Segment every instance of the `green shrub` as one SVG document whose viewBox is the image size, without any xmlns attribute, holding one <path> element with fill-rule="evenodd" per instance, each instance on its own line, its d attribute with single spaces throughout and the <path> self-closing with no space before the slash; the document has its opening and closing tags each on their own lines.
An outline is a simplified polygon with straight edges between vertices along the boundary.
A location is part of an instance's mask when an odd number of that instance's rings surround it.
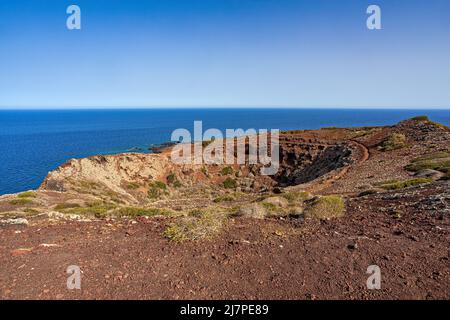
<svg viewBox="0 0 450 320">
<path fill-rule="evenodd" d="M 224 180 L 223 185 L 225 188 L 229 189 L 233 189 L 237 187 L 237 183 L 236 180 L 235 180 L 231 178 L 228 178 Z"/>
<path fill-rule="evenodd" d="M 408 165 L 404 168 L 407 170 L 413 172 L 417 172 L 426 169 L 431 169 L 440 171 L 444 173 L 450 173 L 450 153 L 446 152 L 440 152 L 421 157 L 414 160 Z"/>
<path fill-rule="evenodd" d="M 325 219 L 336 218 L 344 216 L 345 212 L 345 203 L 343 199 L 339 196 L 329 195 L 331 196 L 325 196 L 314 199 L 308 203 L 304 211 L 304 216 L 310 218 Z"/>
<path fill-rule="evenodd" d="M 403 181 L 392 182 L 381 184 L 380 187 L 386 190 L 394 190 L 401 189 L 413 186 L 432 182 L 433 180 L 429 178 L 414 178 L 416 179 L 412 179 Z"/>
<path fill-rule="evenodd" d="M 62 204 L 57 204 L 54 209 L 54 210 L 58 211 L 66 209 L 75 208 L 81 207 L 80 206 L 79 204 L 69 203 L 60 203 Z"/>
<path fill-rule="evenodd" d="M 167 179 L 168 184 L 172 185 L 173 187 L 178 188 L 182 186 L 182 185 L 175 174 L 172 173 L 168 175 L 166 179 Z"/>
<path fill-rule="evenodd" d="M 387 137 L 388 138 L 382 142 L 380 149 L 382 151 L 390 151 L 402 148 L 406 146 L 406 137 L 404 134 L 396 133 L 392 133 L 391 135 Z"/>
<path fill-rule="evenodd" d="M 418 116 L 411 118 L 411 120 L 422 121 L 429 121 L 429 117 L 424 115 L 420 116 Z"/>
<path fill-rule="evenodd" d="M 31 214 L 34 214 L 39 213 L 39 210 L 32 208 L 27 208 L 23 209 L 23 212 Z"/>
<path fill-rule="evenodd" d="M 176 179 L 176 175 L 172 173 L 168 175 L 166 179 L 168 180 L 166 181 L 170 184 L 173 183 Z"/>
<path fill-rule="evenodd" d="M 97 218 L 103 218 L 107 216 L 108 211 L 116 207 L 115 206 L 115 205 L 98 201 L 96 202 L 88 203 L 86 207 L 75 207 L 63 209 L 61 209 L 62 213 L 81 215 L 94 216 Z"/>
<path fill-rule="evenodd" d="M 272 213 L 273 212 L 278 211 L 276 210 L 281 210 L 280 207 L 272 203 L 266 202 L 261 202 L 261 204 L 267 211 Z"/>
<path fill-rule="evenodd" d="M 142 186 L 138 183 L 134 182 L 131 182 L 127 184 L 127 188 L 133 190 L 140 188 Z"/>
<path fill-rule="evenodd" d="M 224 202 L 231 202 L 235 200 L 235 198 L 233 196 L 229 195 L 221 195 L 223 196 L 219 196 L 214 199 L 213 202 L 217 203 Z"/>
<path fill-rule="evenodd" d="M 18 198 L 35 198 L 36 196 L 35 192 L 31 191 L 26 191 L 28 192 L 23 192 L 17 195 Z"/>
<path fill-rule="evenodd" d="M 128 217 L 133 218 L 143 216 L 151 216 L 162 215 L 167 216 L 171 215 L 171 211 L 167 209 L 155 208 L 131 207 L 121 207 L 113 212 L 113 214 L 118 216 L 121 217 Z"/>
<path fill-rule="evenodd" d="M 14 205 L 25 205 L 33 203 L 33 201 L 31 199 L 27 198 L 16 198 L 18 199 L 14 199 L 8 202 L 11 204 Z"/>
<path fill-rule="evenodd" d="M 221 175 L 224 176 L 233 174 L 233 170 L 229 165 L 228 167 L 224 167 L 221 171 Z"/>
<path fill-rule="evenodd" d="M 149 184 L 148 197 L 152 199 L 154 199 L 158 198 L 162 195 L 166 193 L 166 191 L 167 187 L 165 183 L 158 181 L 154 181 Z"/>
</svg>

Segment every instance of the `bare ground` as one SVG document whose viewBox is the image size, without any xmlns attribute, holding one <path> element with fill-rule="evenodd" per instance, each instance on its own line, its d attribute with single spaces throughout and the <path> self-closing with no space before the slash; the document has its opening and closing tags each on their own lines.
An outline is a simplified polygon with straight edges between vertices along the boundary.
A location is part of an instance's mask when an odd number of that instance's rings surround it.
<svg viewBox="0 0 450 320">
<path fill-rule="evenodd" d="M 135 223 L 128 221 L 69 222 L 56 224 L 40 223 L 30 227 L 12 226 L 0 228 L 0 257 L 2 268 L 0 276 L 0 298 L 5 299 L 450 299 L 449 229 L 450 217 L 431 205 L 411 205 L 411 197 L 441 195 L 449 191 L 449 183 L 445 183 L 429 188 L 413 188 L 407 192 L 383 194 L 392 198 L 388 206 L 379 194 L 348 201 L 348 215 L 346 219 L 325 221 L 294 219 L 276 219 L 258 220 L 239 218 L 229 221 L 226 231 L 215 240 L 174 244 L 160 236 L 168 219 L 158 218 L 141 218 Z M 70 265 L 79 265 L 82 271 L 82 290 L 69 291 L 66 287 L 66 268 Z M 382 290 L 368 290 L 366 286 L 366 268 L 374 263 L 382 270 Z M 403 217 L 393 216 L 392 209 L 403 207 Z"/>
</svg>

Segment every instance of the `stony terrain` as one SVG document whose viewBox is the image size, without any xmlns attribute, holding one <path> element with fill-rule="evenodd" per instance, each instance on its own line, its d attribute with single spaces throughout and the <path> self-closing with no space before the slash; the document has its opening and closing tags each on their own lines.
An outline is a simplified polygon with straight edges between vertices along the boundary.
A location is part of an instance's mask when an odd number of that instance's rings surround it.
<svg viewBox="0 0 450 320">
<path fill-rule="evenodd" d="M 434 123 L 422 116 L 390 127 L 348 128 L 330 128 L 284 132 L 280 138 L 280 169 L 275 176 L 261 176 L 259 165 L 175 165 L 170 161 L 171 146 L 156 154 L 131 153 L 71 160 L 50 173 L 38 190 L 0 197 L 0 298 L 5 299 L 231 299 L 450 299 L 449 226 L 450 224 L 450 133 L 447 127 Z M 67 290 L 66 267 L 77 264 L 82 270 L 82 290 Z M 381 290 L 367 290 L 368 265 L 378 265 L 383 273 Z"/>
</svg>

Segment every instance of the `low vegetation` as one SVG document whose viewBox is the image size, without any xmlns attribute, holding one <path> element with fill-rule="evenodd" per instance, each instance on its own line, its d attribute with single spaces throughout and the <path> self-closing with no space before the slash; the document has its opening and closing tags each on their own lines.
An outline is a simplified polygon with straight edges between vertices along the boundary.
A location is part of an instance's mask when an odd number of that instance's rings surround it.
<svg viewBox="0 0 450 320">
<path fill-rule="evenodd" d="M 173 173 L 172 173 L 168 175 L 166 179 L 168 184 L 176 188 L 178 188 L 182 186 L 181 182 L 178 180 L 177 176 Z"/>
<path fill-rule="evenodd" d="M 380 147 L 381 152 L 382 151 L 390 151 L 400 149 L 405 147 L 406 145 L 406 137 L 404 134 L 398 133 L 393 133 L 387 137 L 382 143 Z"/>
<path fill-rule="evenodd" d="M 450 172 L 450 152 L 438 152 L 418 158 L 412 161 L 409 165 L 404 168 L 407 170 L 413 172 L 418 172 L 422 170 L 429 169 L 440 171 L 448 176 Z"/>
<path fill-rule="evenodd" d="M 16 199 L 10 200 L 9 203 L 13 205 L 25 205 L 33 203 L 33 201 L 31 199 L 27 198 L 18 198 Z"/>
<path fill-rule="evenodd" d="M 36 198 L 36 193 L 32 191 L 26 191 L 28 192 L 23 192 L 17 195 L 18 198 Z"/>
<path fill-rule="evenodd" d="M 165 183 L 158 181 L 154 181 L 149 184 L 148 197 L 151 199 L 156 199 L 163 195 L 167 193 L 167 187 Z"/>
<path fill-rule="evenodd" d="M 163 234 L 166 238 L 174 242 L 193 241 L 203 239 L 209 239 L 220 233 L 225 223 L 225 218 L 224 214 L 216 211 L 208 210 L 195 210 L 195 212 L 190 212 L 189 216 L 182 217 L 178 218 L 176 222 L 170 224 L 165 230 Z"/>
<path fill-rule="evenodd" d="M 127 188 L 133 190 L 140 188 L 142 186 L 138 183 L 134 182 L 131 182 L 127 184 Z"/>
<path fill-rule="evenodd" d="M 229 166 L 225 167 L 221 170 L 221 175 L 224 176 L 233 174 L 233 169 Z"/>
<path fill-rule="evenodd" d="M 345 203 L 341 196 L 329 195 L 331 196 L 324 196 L 316 198 L 310 201 L 307 205 L 304 211 L 305 217 L 310 218 L 314 218 L 323 220 L 333 218 L 338 218 L 344 216 L 345 212 Z"/>
<path fill-rule="evenodd" d="M 72 208 L 77 208 L 82 207 L 78 204 L 74 203 L 60 203 L 62 204 L 57 204 L 54 209 L 54 210 L 59 211 Z"/>
<path fill-rule="evenodd" d="M 379 187 L 386 190 L 393 190 L 402 189 L 413 186 L 429 183 L 433 181 L 432 179 L 428 178 L 413 178 L 415 179 L 411 179 L 402 181 L 393 180 L 395 181 L 390 181 L 383 183 L 379 184 Z"/>
<path fill-rule="evenodd" d="M 411 118 L 411 120 L 422 121 L 429 121 L 429 117 L 424 115 L 420 115 L 422 116 L 418 116 Z"/>
<path fill-rule="evenodd" d="M 308 199 L 311 195 L 307 192 L 286 192 L 279 195 L 284 198 L 290 202 L 302 202 Z"/>
<path fill-rule="evenodd" d="M 17 198 L 9 201 L 9 204 L 16 205 L 25 205 L 33 203 L 33 198 L 36 198 L 36 193 L 32 191 L 26 191 L 28 192 L 23 192 L 17 195 Z"/>
<path fill-rule="evenodd" d="M 102 218 L 106 217 L 108 212 L 117 207 L 113 204 L 99 201 L 94 202 L 90 203 L 83 207 L 79 206 L 66 207 L 68 206 L 63 204 L 66 208 L 59 209 L 60 212 L 68 214 L 72 214 L 89 216 L 93 216 L 97 218 Z"/>
<path fill-rule="evenodd" d="M 450 131 L 450 127 L 447 126 L 437 122 L 433 121 L 430 120 L 428 116 L 417 116 L 410 119 L 413 120 L 425 122 L 429 123 L 435 126 L 445 130 Z"/>
<path fill-rule="evenodd" d="M 217 197 L 212 201 L 216 203 L 227 202 L 231 202 L 235 200 L 235 198 L 231 195 L 222 195 Z"/>
<path fill-rule="evenodd" d="M 155 208 L 133 207 L 122 207 L 112 212 L 112 215 L 120 217 L 125 217 L 134 218 L 144 216 L 156 216 L 160 215 L 164 216 L 168 216 L 172 214 L 172 211 L 167 209 Z"/>
<path fill-rule="evenodd" d="M 235 189 L 237 187 L 237 183 L 236 180 L 228 177 L 228 178 L 224 180 L 223 184 L 224 188 L 231 189 Z"/>
</svg>

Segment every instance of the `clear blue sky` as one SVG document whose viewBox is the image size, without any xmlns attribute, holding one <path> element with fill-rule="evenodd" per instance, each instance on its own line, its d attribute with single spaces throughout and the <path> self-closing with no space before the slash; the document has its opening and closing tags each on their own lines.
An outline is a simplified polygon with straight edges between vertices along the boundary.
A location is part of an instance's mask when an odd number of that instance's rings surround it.
<svg viewBox="0 0 450 320">
<path fill-rule="evenodd" d="M 209 106 L 358 107 L 450 107 L 450 1 L 446 0 L 200 0 L 40 0 L 0 1 L 0 108 L 23 107 L 124 107 Z M 371 3 L 381 6 L 383 30 L 370 32 L 366 27 L 366 9 Z M 66 30 L 66 8 L 71 4 L 80 5 L 82 12 L 82 31 Z"/>
</svg>

